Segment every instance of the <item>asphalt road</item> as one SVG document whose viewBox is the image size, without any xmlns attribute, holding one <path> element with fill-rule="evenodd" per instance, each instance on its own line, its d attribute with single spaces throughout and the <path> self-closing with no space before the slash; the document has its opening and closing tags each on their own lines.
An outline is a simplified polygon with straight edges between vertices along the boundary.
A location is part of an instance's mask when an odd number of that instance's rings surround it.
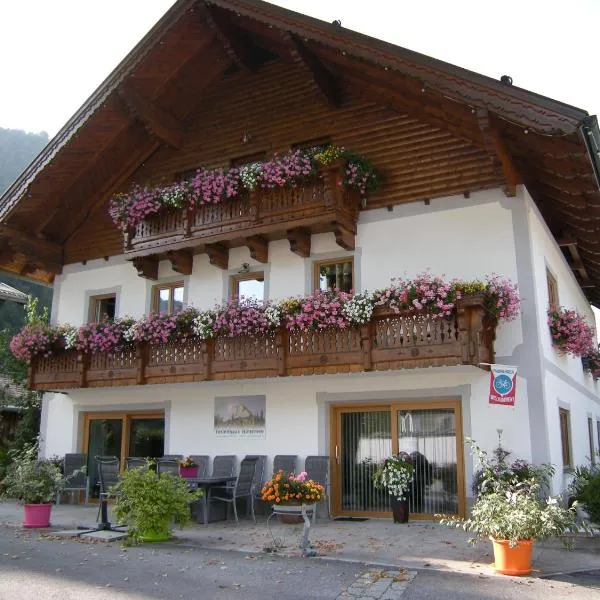
<svg viewBox="0 0 600 600">
<path fill-rule="evenodd" d="M 91 543 L 42 538 L 36 533 L 0 526 L 0 600 L 105 600 L 119 598 L 126 600 L 233 599 L 255 600 L 269 598 L 284 598 L 288 600 L 335 599 L 366 569 L 362 565 L 313 559 L 283 558 L 268 554 L 252 555 L 236 552 L 214 552 L 168 544 L 124 549 L 117 544 Z M 567 581 L 501 577 L 477 572 L 470 575 L 421 570 L 403 594 L 402 600 L 428 599 L 461 600 L 502 599 L 537 600 L 542 598 L 600 600 L 600 582 L 594 577 L 571 578 Z"/>
</svg>

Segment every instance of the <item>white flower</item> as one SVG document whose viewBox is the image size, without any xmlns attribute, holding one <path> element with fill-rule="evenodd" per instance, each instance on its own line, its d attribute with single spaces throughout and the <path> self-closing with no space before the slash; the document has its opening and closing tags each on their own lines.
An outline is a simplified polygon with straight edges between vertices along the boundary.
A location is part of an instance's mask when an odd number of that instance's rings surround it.
<svg viewBox="0 0 600 600">
<path fill-rule="evenodd" d="M 413 478 L 413 468 L 411 464 L 400 457 L 393 456 L 385 460 L 383 464 L 375 473 L 373 478 L 375 487 L 387 489 L 389 494 L 396 497 L 400 501 L 405 500 L 410 489 Z"/>
<path fill-rule="evenodd" d="M 364 324 L 370 321 L 372 316 L 374 305 L 372 295 L 366 292 L 365 292 L 354 295 L 342 308 L 342 312 L 349 320 L 353 324 L 359 325 Z"/>
<path fill-rule="evenodd" d="M 272 327 L 279 327 L 281 323 L 281 310 L 279 306 L 273 304 L 269 304 L 265 309 L 265 316 Z"/>
<path fill-rule="evenodd" d="M 133 340 L 134 342 L 137 325 L 138 324 L 134 322 L 131 326 L 128 327 L 123 330 L 123 338 L 128 342 L 132 342 Z"/>
<path fill-rule="evenodd" d="M 77 338 L 77 329 L 71 326 L 67 326 L 69 327 L 63 332 L 63 336 L 65 340 L 65 349 L 74 349 Z"/>
<path fill-rule="evenodd" d="M 259 177 L 261 173 L 262 168 L 262 164 L 259 162 L 254 162 L 243 166 L 240 170 L 240 177 L 242 184 L 246 190 L 251 191 L 255 190 L 258 184 Z"/>
<path fill-rule="evenodd" d="M 202 312 L 196 317 L 195 317 L 192 324 L 193 333 L 203 339 L 209 339 L 215 336 L 214 327 L 216 320 L 215 314 L 209 311 Z"/>
</svg>

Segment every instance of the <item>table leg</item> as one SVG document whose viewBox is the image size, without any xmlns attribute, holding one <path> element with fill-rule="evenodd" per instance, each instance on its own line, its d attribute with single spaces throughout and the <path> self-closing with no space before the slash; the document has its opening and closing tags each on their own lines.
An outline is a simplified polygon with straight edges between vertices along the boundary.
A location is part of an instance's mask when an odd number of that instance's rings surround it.
<svg viewBox="0 0 600 600">
<path fill-rule="evenodd" d="M 208 527 L 208 516 L 209 512 L 208 510 L 208 506 L 210 499 L 210 490 L 209 486 L 204 486 L 204 496 L 203 509 L 204 525 Z"/>
</svg>

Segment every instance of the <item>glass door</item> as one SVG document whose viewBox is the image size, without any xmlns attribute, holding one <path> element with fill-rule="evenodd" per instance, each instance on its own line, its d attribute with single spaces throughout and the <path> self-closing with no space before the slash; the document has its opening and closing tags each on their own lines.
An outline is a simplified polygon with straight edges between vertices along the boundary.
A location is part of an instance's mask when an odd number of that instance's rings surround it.
<svg viewBox="0 0 600 600">
<path fill-rule="evenodd" d="M 375 489 L 372 482 L 373 473 L 379 462 L 392 452 L 391 417 L 390 410 L 347 410 L 339 409 L 338 414 L 338 441 L 336 455 L 334 480 L 339 481 L 336 497 L 337 513 L 351 516 L 357 514 L 384 515 L 390 510 L 389 495 L 384 491 Z"/>
<path fill-rule="evenodd" d="M 147 418 L 131 417 L 129 427 L 129 447 L 127 456 L 133 457 L 158 458 L 164 456 L 164 418 Z"/>
<path fill-rule="evenodd" d="M 413 480 L 409 502 L 410 513 L 419 516 L 429 517 L 435 514 L 445 514 L 454 515 L 463 514 L 464 492 L 459 493 L 463 486 L 462 438 L 457 417 L 457 409 L 453 406 L 444 406 L 425 408 L 414 404 L 395 407 L 395 424 L 397 428 L 398 451 L 409 453 L 413 464 Z"/>
<path fill-rule="evenodd" d="M 122 444 L 123 432 L 123 420 L 120 418 L 105 419 L 101 418 L 90 418 L 88 421 L 88 446 L 87 448 L 88 460 L 87 466 L 90 486 L 90 497 L 94 498 L 98 498 L 99 492 L 99 483 L 97 467 L 95 459 L 96 456 L 113 456 L 120 457 Z"/>
</svg>

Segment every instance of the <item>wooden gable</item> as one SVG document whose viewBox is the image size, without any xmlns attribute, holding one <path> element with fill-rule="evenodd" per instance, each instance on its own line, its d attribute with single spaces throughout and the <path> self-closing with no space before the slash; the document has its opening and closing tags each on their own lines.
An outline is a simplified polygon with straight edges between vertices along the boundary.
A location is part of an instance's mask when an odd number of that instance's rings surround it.
<svg viewBox="0 0 600 600">
<path fill-rule="evenodd" d="M 517 184 L 525 182 L 558 240 L 572 240 L 564 250 L 591 301 L 600 301 L 600 196 L 586 136 L 595 137 L 598 126 L 582 111 L 371 38 L 256 0 L 180 0 L 139 44 L 0 200 L 0 255 L 3 268 L 49 281 L 63 264 L 122 253 L 122 239 L 107 214 L 108 198 L 134 181 L 172 181 L 177 174 L 202 166 L 224 166 L 242 156 L 286 150 L 298 143 L 325 138 L 366 155 L 383 171 L 386 180 L 364 209 L 502 186 L 511 195 Z"/>
</svg>

